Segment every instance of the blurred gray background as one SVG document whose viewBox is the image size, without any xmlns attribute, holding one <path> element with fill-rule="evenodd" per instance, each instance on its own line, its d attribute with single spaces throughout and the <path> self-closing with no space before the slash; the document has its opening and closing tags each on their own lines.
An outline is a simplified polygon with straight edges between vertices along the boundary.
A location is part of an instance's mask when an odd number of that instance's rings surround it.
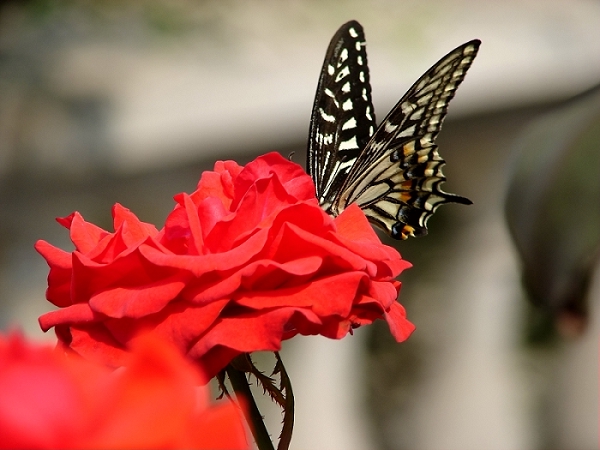
<svg viewBox="0 0 600 450">
<path fill-rule="evenodd" d="M 201 173 L 219 159 L 236 159 L 241 164 L 274 149 L 303 164 L 311 109 L 319 73 L 328 41 L 342 23 L 355 18 L 365 27 L 375 107 L 380 120 L 425 70 L 454 47 L 474 38 L 482 39 L 481 51 L 452 103 L 438 142 L 446 162 L 447 190 L 473 199 L 474 206 L 446 205 L 431 219 L 429 237 L 394 244 L 415 267 L 401 275 L 401 300 L 418 329 L 406 343 L 394 344 L 384 323 L 360 330 L 341 341 L 301 336 L 285 344 L 282 354 L 295 388 L 297 415 L 292 449 L 598 449 L 598 356 L 600 275 L 594 262 L 594 238 L 583 243 L 588 289 L 578 297 L 577 315 L 545 293 L 533 308 L 521 284 L 521 272 L 541 259 L 570 260 L 569 249 L 549 250 L 523 264 L 511 239 L 504 214 L 506 192 L 522 165 L 529 169 L 529 185 L 516 184 L 507 206 L 514 236 L 527 227 L 530 236 L 540 236 L 548 215 L 562 219 L 546 242 L 561 242 L 567 236 L 580 236 L 577 225 L 584 222 L 599 230 L 597 196 L 580 200 L 577 190 L 560 202 L 561 208 L 535 221 L 524 214 L 540 203 L 518 203 L 530 192 L 552 183 L 575 151 L 571 145 L 592 120 L 600 100 L 594 92 L 584 97 L 590 107 L 564 126 L 558 137 L 526 147 L 529 124 L 572 105 L 567 100 L 600 82 L 600 2 L 579 0 L 481 1 L 206 1 L 129 0 L 125 1 L 0 1 L 0 329 L 20 328 L 35 339 L 54 339 L 38 330 L 37 317 L 52 306 L 43 299 L 48 266 L 32 247 L 37 238 L 71 250 L 67 232 L 53 220 L 77 210 L 88 220 L 111 230 L 110 206 L 119 201 L 144 220 L 161 227 L 177 192 L 193 190 Z M 600 179 L 598 140 L 585 160 L 596 175 L 587 175 L 591 181 Z M 543 286 L 569 270 L 560 265 L 535 282 Z M 271 409 L 268 418 L 273 435 L 278 435 L 279 415 Z M 583 219 L 570 213 L 576 203 L 587 205 Z M 543 245 L 523 237 L 521 250 Z M 534 145 L 538 159 L 521 158 Z M 550 136 L 557 126 L 542 126 L 542 136 Z M 576 171 L 567 179 L 586 179 Z"/>
</svg>

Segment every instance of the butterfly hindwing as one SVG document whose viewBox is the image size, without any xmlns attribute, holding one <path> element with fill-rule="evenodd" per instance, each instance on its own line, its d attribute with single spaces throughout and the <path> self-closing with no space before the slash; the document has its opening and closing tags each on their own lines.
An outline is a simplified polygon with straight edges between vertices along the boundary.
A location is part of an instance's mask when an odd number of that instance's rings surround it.
<svg viewBox="0 0 600 450">
<path fill-rule="evenodd" d="M 453 50 L 426 72 L 409 90 L 387 116 L 364 148 L 347 175 L 330 208 L 333 214 L 338 214 L 349 204 L 356 202 L 372 222 L 386 230 L 394 238 L 405 239 L 409 236 L 420 236 L 427 233 L 426 222 L 441 204 L 452 202 L 470 204 L 468 199 L 442 191 L 440 185 L 446 180 L 441 170 L 445 162 L 439 155 L 435 141 L 451 100 L 476 55 L 480 42 L 473 40 Z"/>
<path fill-rule="evenodd" d="M 328 211 L 352 167 L 374 132 L 376 126 L 374 110 L 372 103 L 364 33 L 360 24 L 354 20 L 343 25 L 333 37 L 328 48 L 322 68 L 312 112 L 308 147 L 307 168 L 316 185 L 316 194 L 322 207 Z"/>
</svg>

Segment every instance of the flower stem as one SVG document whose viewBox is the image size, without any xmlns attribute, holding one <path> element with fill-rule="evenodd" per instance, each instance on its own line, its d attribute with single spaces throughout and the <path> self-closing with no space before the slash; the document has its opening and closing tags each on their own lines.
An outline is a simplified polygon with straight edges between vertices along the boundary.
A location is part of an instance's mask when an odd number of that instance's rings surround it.
<svg viewBox="0 0 600 450">
<path fill-rule="evenodd" d="M 236 369 L 230 364 L 226 368 L 226 372 L 230 380 L 236 395 L 242 397 L 246 401 L 248 409 L 245 415 L 256 443 L 259 450 L 274 450 L 274 447 L 261 415 L 250 389 L 247 378 L 245 373 Z"/>
</svg>

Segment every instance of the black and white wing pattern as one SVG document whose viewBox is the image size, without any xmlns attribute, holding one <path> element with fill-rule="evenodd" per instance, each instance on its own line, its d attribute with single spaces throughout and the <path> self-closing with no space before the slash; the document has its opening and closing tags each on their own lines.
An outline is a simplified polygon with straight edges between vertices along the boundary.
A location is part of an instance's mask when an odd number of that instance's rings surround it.
<svg viewBox="0 0 600 450">
<path fill-rule="evenodd" d="M 446 179 L 441 171 L 445 162 L 439 155 L 435 141 L 451 100 L 477 53 L 480 41 L 474 40 L 462 45 L 450 52 L 425 73 L 408 91 L 388 115 L 351 163 L 349 168 L 337 160 L 339 151 L 336 145 L 319 147 L 309 143 L 309 172 L 315 181 L 319 195 L 319 170 L 329 173 L 335 173 L 335 184 L 331 184 L 326 197 L 317 195 L 321 204 L 330 214 L 337 215 L 351 203 L 357 203 L 371 222 L 381 227 L 396 239 L 405 239 L 409 236 L 421 236 L 427 234 L 427 221 L 440 205 L 451 202 L 467 204 L 472 203 L 468 199 L 442 191 L 440 186 Z M 349 27 L 353 29 L 361 28 L 357 22 L 351 22 L 341 27 L 336 36 Z M 314 111 L 318 108 L 315 103 L 311 128 L 311 141 L 314 133 L 314 122 L 319 120 Z M 333 130 L 341 126 L 336 115 L 328 129 Z M 325 166 L 311 166 L 310 159 L 325 161 Z M 322 96 L 320 82 L 317 97 Z M 336 171 L 336 167 L 343 167 L 343 171 Z M 310 153 L 311 148 L 316 149 L 315 154 Z M 353 96 L 351 103 L 358 103 Z M 327 152 L 328 156 L 323 155 L 318 152 Z M 326 57 L 324 68 L 328 65 Z"/>
<path fill-rule="evenodd" d="M 328 211 L 333 201 L 358 157 L 375 131 L 376 125 L 374 110 L 372 103 L 364 33 L 360 24 L 354 20 L 342 26 L 333 37 L 328 48 L 323 65 L 313 107 L 308 145 L 307 170 L 315 182 L 317 198 L 324 209 Z"/>
</svg>

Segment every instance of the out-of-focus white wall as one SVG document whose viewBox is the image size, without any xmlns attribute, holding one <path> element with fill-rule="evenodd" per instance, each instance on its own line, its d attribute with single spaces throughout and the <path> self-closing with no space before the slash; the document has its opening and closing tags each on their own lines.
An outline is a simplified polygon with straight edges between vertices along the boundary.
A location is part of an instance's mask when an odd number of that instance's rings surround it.
<svg viewBox="0 0 600 450">
<path fill-rule="evenodd" d="M 10 170 L 11 162 L 25 145 L 42 167 L 64 166 L 82 159 L 80 147 L 102 147 L 87 157 L 99 159 L 112 170 L 135 172 L 197 158 L 199 154 L 216 155 L 225 148 L 232 153 L 304 139 L 320 67 L 328 41 L 339 25 L 350 19 L 360 20 L 366 31 L 375 104 L 381 116 L 426 69 L 454 47 L 475 37 L 484 41 L 479 55 L 451 108 L 452 115 L 510 107 L 568 96 L 596 83 L 600 69 L 600 8 L 596 2 L 563 0 L 487 2 L 468 1 L 282 2 L 270 1 L 253 2 L 123 2 L 93 7 L 76 1 L 68 11 L 55 6 L 39 18 L 16 6 L 4 8 L 0 41 L 4 56 L 1 80 L 0 173 Z"/>
</svg>

